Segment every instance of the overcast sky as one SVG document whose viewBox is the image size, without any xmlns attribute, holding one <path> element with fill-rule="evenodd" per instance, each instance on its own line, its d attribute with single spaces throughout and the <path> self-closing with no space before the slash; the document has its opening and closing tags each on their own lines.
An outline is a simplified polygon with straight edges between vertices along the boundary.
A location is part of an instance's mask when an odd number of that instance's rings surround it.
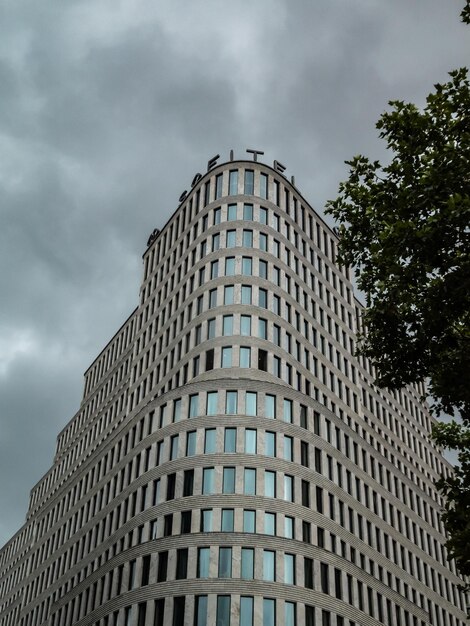
<svg viewBox="0 0 470 626">
<path fill-rule="evenodd" d="M 213 155 L 244 157 L 246 147 L 265 151 L 264 161 L 280 160 L 310 203 L 321 212 L 326 199 L 335 197 L 339 181 L 347 176 L 343 161 L 360 152 L 376 159 L 384 155 L 374 124 L 390 99 L 402 99 L 421 104 L 436 82 L 445 82 L 447 71 L 469 63 L 469 29 L 458 21 L 463 0 L 306 0 L 71 0 L 67 2 L 3 0 L 0 6 L 0 546 L 23 524 L 30 490 L 51 465 L 58 433 L 79 408 L 85 369 L 137 304 L 142 257 L 150 231 L 164 224 L 177 205 L 179 195 Z"/>
</svg>

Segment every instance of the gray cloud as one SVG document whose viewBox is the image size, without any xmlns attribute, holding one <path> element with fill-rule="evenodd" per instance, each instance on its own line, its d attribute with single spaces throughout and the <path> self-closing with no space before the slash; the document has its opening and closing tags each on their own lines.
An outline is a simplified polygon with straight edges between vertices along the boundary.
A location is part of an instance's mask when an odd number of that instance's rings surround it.
<svg viewBox="0 0 470 626">
<path fill-rule="evenodd" d="M 298 186 L 318 210 L 336 193 L 338 182 L 347 175 L 343 161 L 360 151 L 378 158 L 385 154 L 373 126 L 391 97 L 421 103 L 435 82 L 445 80 L 447 71 L 465 63 L 468 57 L 468 32 L 459 22 L 460 1 L 421 0 L 386 3 L 370 0 L 312 2 L 305 0 L 261 0 L 255 3 L 205 1 L 83 0 L 69 3 L 8 0 L 0 6 L 0 259 L 2 270 L 0 274 L 0 544 L 20 527 L 27 507 L 29 489 L 51 465 L 57 433 L 78 409 L 82 387 L 82 373 L 137 303 L 142 254 L 148 234 L 168 219 L 182 190 L 215 152 L 227 156 L 231 147 L 240 158 L 247 146 L 265 150 L 267 163 L 278 157 L 296 177 Z"/>
</svg>

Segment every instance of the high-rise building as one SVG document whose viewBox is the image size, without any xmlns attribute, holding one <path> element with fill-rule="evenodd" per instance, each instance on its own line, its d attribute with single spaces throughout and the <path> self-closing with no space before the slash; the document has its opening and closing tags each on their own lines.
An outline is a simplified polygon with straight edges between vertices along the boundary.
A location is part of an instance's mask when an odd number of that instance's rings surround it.
<svg viewBox="0 0 470 626">
<path fill-rule="evenodd" d="M 452 470 L 429 438 L 432 419 L 421 399 L 422 385 L 391 393 L 375 388 L 370 364 L 353 356 L 361 308 L 354 296 L 348 270 L 336 264 L 337 237 L 284 175 L 284 167 L 276 161 L 273 168 L 259 162 L 255 151 L 252 161 L 209 162 L 209 172 L 196 176 L 166 226 L 153 232 L 143 257 L 143 278 L 138 306 L 86 371 L 83 400 L 77 413 L 59 435 L 52 468 L 32 490 L 26 523 L 0 552 L 0 626 L 297 626 L 464 626 L 465 604 L 454 562 L 448 562 L 440 513 L 442 502 L 433 481 Z"/>
</svg>

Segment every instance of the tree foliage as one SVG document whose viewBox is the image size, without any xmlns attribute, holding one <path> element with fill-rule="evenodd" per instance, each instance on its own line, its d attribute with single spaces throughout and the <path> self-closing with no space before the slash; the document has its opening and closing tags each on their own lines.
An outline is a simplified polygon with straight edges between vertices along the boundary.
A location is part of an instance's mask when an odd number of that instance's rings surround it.
<svg viewBox="0 0 470 626">
<path fill-rule="evenodd" d="M 470 24 L 470 0 L 466 0 L 464 8 L 462 9 L 461 16 L 461 21 L 467 24 Z"/>
<path fill-rule="evenodd" d="M 360 351 L 376 366 L 377 382 L 382 387 L 397 388 L 426 379 L 436 415 L 442 412 L 462 417 L 463 423 L 439 424 L 435 435 L 441 445 L 460 449 L 461 465 L 453 479 L 441 481 L 440 487 L 448 497 L 445 514 L 451 541 L 448 546 L 455 557 L 465 544 L 467 553 L 460 564 L 462 572 L 466 562 L 470 574 L 470 532 L 470 423 L 470 93 L 467 69 L 452 71 L 448 83 L 435 85 L 435 91 L 428 96 L 423 110 L 402 101 L 390 101 L 391 110 L 382 115 L 377 126 L 391 154 L 391 161 L 386 166 L 360 155 L 347 162 L 350 167 L 349 179 L 340 184 L 339 197 L 327 204 L 327 211 L 340 222 L 340 263 L 355 266 L 358 286 L 367 296 L 367 306 L 364 316 L 366 332 L 360 338 Z M 470 20 L 470 0 L 461 16 Z"/>
</svg>

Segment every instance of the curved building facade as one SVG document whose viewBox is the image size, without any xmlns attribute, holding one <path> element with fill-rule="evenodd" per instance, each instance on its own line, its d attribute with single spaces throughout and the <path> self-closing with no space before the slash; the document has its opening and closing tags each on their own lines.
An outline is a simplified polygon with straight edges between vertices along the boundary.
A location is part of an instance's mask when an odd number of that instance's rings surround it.
<svg viewBox="0 0 470 626">
<path fill-rule="evenodd" d="M 256 160 L 209 162 L 209 172 L 196 178 L 166 226 L 153 232 L 143 258 L 144 272 L 139 305 L 86 372 L 84 396 L 79 410 L 59 436 L 53 467 L 32 490 L 26 524 L 0 551 L 0 626 L 181 626 L 379 626 L 464 626 L 466 605 L 453 562 L 448 563 L 435 478 L 452 470 L 428 437 L 432 419 L 421 399 L 422 386 L 391 393 L 375 388 L 370 364 L 353 356 L 361 308 L 354 296 L 348 271 L 335 264 L 337 237 L 283 174 L 279 162 L 272 168 Z"/>
</svg>

